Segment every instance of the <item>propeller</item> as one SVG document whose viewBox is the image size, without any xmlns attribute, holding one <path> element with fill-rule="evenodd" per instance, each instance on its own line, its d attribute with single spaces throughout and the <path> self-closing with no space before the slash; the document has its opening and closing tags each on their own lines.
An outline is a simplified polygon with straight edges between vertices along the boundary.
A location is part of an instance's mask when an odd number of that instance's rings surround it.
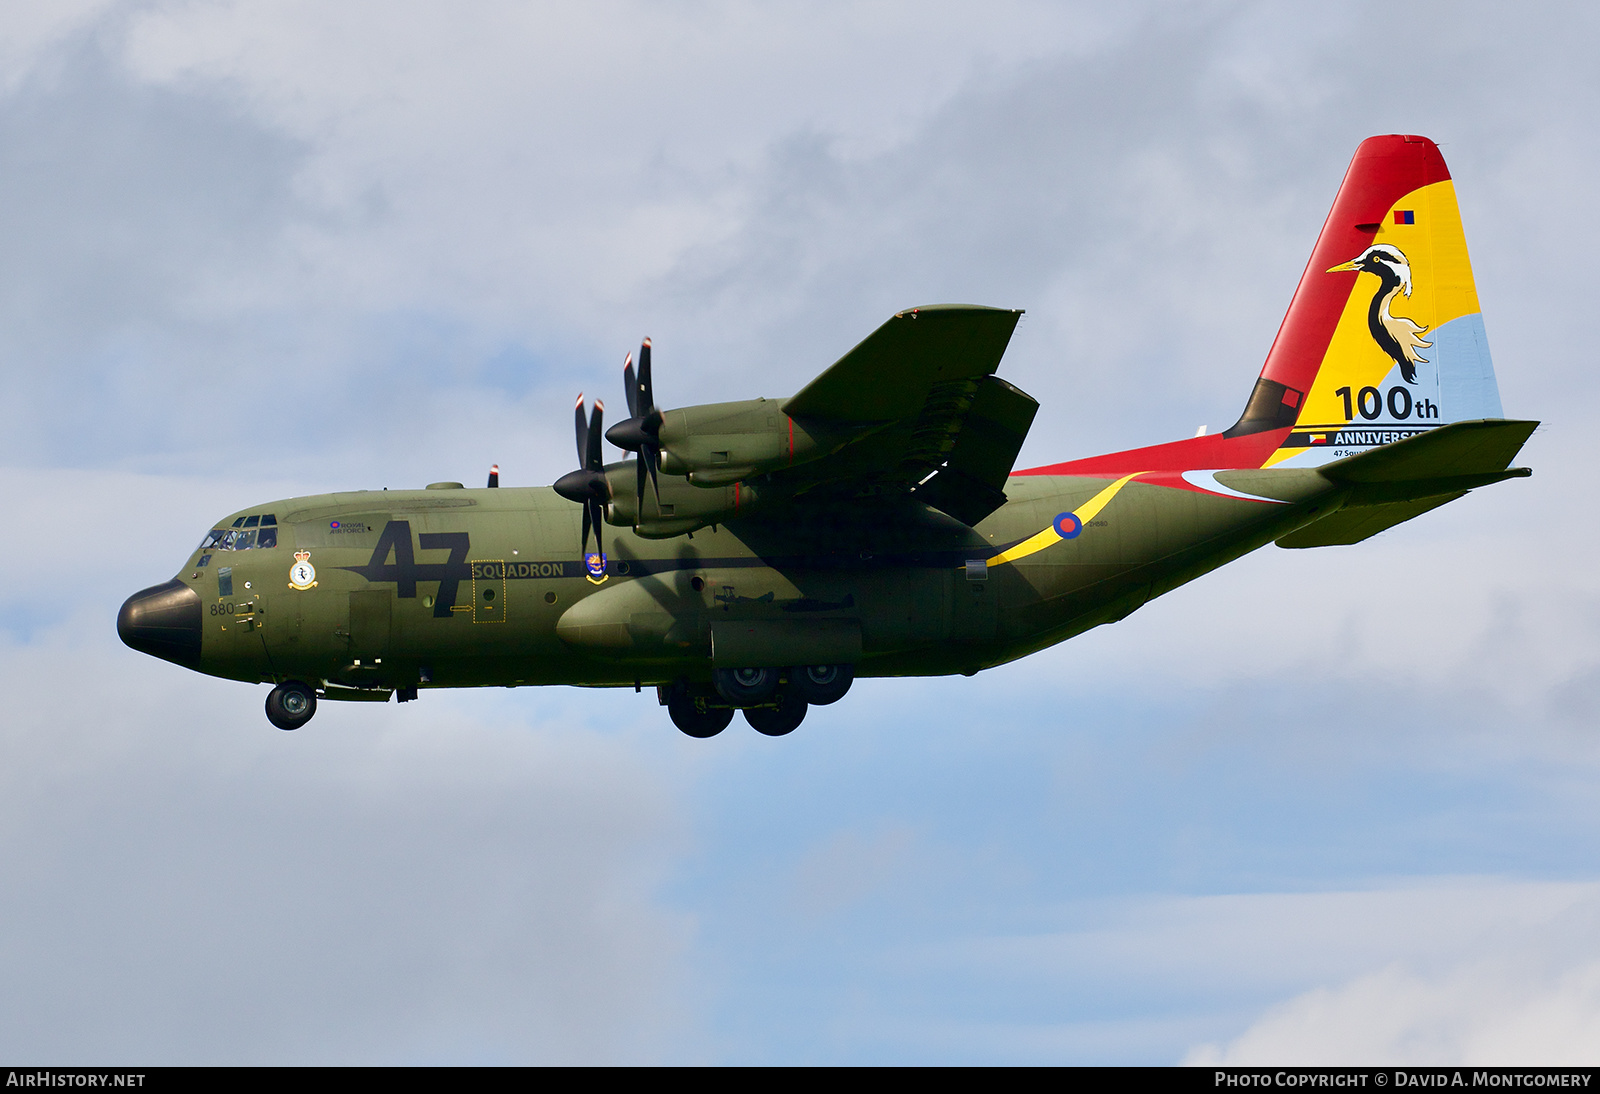
<svg viewBox="0 0 1600 1094">
<path fill-rule="evenodd" d="M 584 505 L 581 550 L 587 556 L 587 542 L 591 525 L 594 529 L 598 549 L 602 546 L 600 530 L 609 493 L 602 457 L 602 442 L 603 403 L 597 399 L 590 419 L 585 420 L 583 394 L 579 393 L 575 409 L 575 428 L 576 444 L 581 467 L 559 478 L 553 485 L 555 492 L 565 499 Z"/>
<path fill-rule="evenodd" d="M 651 374 L 651 341 L 647 336 L 640 347 L 639 368 L 635 375 L 632 354 L 626 356 L 624 368 L 624 386 L 630 417 L 614 426 L 606 434 L 606 439 L 619 448 L 636 453 L 636 496 L 638 511 L 642 515 L 645 480 L 647 475 L 653 487 L 658 507 L 661 503 L 658 476 L 661 459 L 660 433 L 663 417 L 654 404 Z"/>
</svg>

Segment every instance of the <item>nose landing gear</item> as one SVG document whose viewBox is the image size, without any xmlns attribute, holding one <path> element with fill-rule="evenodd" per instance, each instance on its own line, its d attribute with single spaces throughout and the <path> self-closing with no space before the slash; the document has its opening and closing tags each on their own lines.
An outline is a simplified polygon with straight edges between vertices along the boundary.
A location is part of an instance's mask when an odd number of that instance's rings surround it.
<svg viewBox="0 0 1600 1094">
<path fill-rule="evenodd" d="M 278 685 L 269 693 L 265 704 L 266 716 L 273 726 L 286 731 L 298 729 L 310 720 L 316 712 L 317 702 L 315 692 L 309 685 L 296 681 L 290 681 Z"/>
</svg>

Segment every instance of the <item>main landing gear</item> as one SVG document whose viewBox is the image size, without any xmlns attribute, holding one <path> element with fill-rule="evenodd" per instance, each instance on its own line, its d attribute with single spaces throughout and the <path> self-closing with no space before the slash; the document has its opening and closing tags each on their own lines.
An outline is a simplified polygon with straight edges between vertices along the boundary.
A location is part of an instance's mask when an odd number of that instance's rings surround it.
<svg viewBox="0 0 1600 1094">
<path fill-rule="evenodd" d="M 716 669 L 711 688 L 682 679 L 657 690 L 674 724 L 687 735 L 703 739 L 717 735 L 731 723 L 735 709 L 742 709 L 750 727 L 767 736 L 784 736 L 800 726 L 810 705 L 828 705 L 841 699 L 854 681 L 853 665 L 818 665 L 783 669 L 763 668 Z"/>
<path fill-rule="evenodd" d="M 309 685 L 296 681 L 290 681 L 278 685 L 269 693 L 265 705 L 266 715 L 271 724 L 282 730 L 296 730 L 308 722 L 315 715 L 317 703 L 315 692 Z"/>
<path fill-rule="evenodd" d="M 778 695 L 775 705 L 747 708 L 744 713 L 748 723 L 759 732 L 767 736 L 783 736 L 795 730 L 804 719 L 808 706 L 807 702 L 792 690 L 786 690 Z"/>
<path fill-rule="evenodd" d="M 680 680 L 672 686 L 666 704 L 673 723 L 684 733 L 694 738 L 709 738 L 719 733 L 729 725 L 735 712 L 727 706 L 711 706 L 712 697 L 705 694 L 692 692 L 686 683 Z"/>
</svg>

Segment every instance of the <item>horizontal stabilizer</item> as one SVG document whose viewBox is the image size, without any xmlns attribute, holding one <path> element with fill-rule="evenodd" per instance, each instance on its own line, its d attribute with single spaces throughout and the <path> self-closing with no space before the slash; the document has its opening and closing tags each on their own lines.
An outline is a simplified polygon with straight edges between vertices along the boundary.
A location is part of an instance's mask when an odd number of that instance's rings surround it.
<svg viewBox="0 0 1600 1094">
<path fill-rule="evenodd" d="M 1380 448 L 1326 464 L 1320 470 L 1325 477 L 1342 483 L 1385 483 L 1479 475 L 1505 470 L 1539 423 L 1531 421 L 1503 420 L 1481 420 L 1451 423 Z"/>
<path fill-rule="evenodd" d="M 1471 489 L 1531 473 L 1530 469 L 1508 467 L 1539 422 L 1481 419 L 1454 423 L 1376 449 L 1324 465 L 1318 471 L 1331 481 L 1351 487 L 1342 508 L 1275 541 L 1282 548 L 1300 548 L 1354 544 L 1461 497 Z"/>
<path fill-rule="evenodd" d="M 1354 544 L 1463 496 L 1464 491 L 1411 501 L 1344 508 L 1277 540 L 1277 546 L 1292 549 Z"/>
<path fill-rule="evenodd" d="M 996 371 L 1022 312 L 970 305 L 934 305 L 899 312 L 793 397 L 782 407 L 785 414 L 797 419 L 820 419 L 835 422 L 881 422 L 913 417 L 921 411 L 935 385 L 958 381 L 974 381 Z"/>
</svg>

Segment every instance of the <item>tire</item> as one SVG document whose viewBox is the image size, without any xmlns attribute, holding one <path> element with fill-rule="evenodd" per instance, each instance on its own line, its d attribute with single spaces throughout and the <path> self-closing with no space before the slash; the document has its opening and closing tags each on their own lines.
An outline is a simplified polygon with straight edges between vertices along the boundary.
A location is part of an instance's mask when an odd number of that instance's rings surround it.
<svg viewBox="0 0 1600 1094">
<path fill-rule="evenodd" d="M 708 701 L 709 697 L 703 694 L 697 695 L 691 693 L 688 687 L 680 682 L 673 687 L 668 702 L 668 712 L 675 726 L 688 736 L 703 739 L 715 736 L 729 725 L 733 717 L 733 709 L 726 707 L 712 707 Z"/>
<path fill-rule="evenodd" d="M 767 736 L 782 736 L 791 732 L 801 724 L 808 708 L 806 701 L 793 692 L 786 690 L 779 695 L 777 706 L 754 707 L 744 710 L 746 721 L 759 732 Z"/>
<path fill-rule="evenodd" d="M 714 681 L 717 692 L 733 707 L 757 706 L 770 700 L 776 691 L 779 683 L 779 671 L 774 668 L 715 669 Z"/>
<path fill-rule="evenodd" d="M 290 681 L 276 686 L 268 695 L 265 706 L 266 715 L 270 723 L 281 730 L 289 731 L 299 729 L 315 715 L 317 703 L 315 692 L 309 685 L 296 681 Z"/>
<path fill-rule="evenodd" d="M 855 666 L 846 664 L 834 665 L 798 666 L 790 670 L 788 674 L 791 687 L 810 705 L 829 705 L 843 698 L 853 684 Z"/>
</svg>

